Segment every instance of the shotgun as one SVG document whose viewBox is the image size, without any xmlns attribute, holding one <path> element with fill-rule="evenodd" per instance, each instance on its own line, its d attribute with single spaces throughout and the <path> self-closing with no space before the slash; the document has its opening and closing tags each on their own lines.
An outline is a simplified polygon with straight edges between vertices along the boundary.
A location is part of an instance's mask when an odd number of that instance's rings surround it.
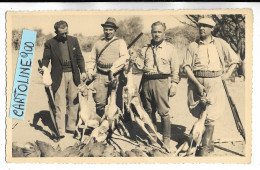
<svg viewBox="0 0 260 170">
<path fill-rule="evenodd" d="M 47 95 L 49 101 L 48 104 L 49 102 L 50 112 L 51 120 L 54 126 L 55 134 L 57 138 L 58 142 L 60 140 L 60 136 L 58 128 L 55 117 L 56 113 L 55 105 L 54 102 L 53 97 L 51 91 L 49 87 L 45 87 L 45 91 Z M 42 61 L 40 60 L 38 60 L 39 67 L 42 68 L 43 64 L 42 66 Z"/>
<path fill-rule="evenodd" d="M 241 121 L 236 107 L 230 95 L 225 82 L 226 81 L 222 80 L 223 85 L 227 96 L 228 100 L 233 116 L 236 126 L 237 129 L 241 136 L 243 137 L 244 141 L 246 141 L 245 136 L 245 132 Z"/>
</svg>

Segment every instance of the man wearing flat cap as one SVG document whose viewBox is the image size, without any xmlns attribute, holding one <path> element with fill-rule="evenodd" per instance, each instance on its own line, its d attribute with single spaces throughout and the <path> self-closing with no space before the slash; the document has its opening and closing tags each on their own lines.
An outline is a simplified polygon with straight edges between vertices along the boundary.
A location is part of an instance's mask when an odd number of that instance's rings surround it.
<svg viewBox="0 0 260 170">
<path fill-rule="evenodd" d="M 208 156 L 214 149 L 212 142 L 215 121 L 222 115 L 224 111 L 224 107 L 223 98 L 225 98 L 225 94 L 224 89 L 222 84 L 222 80 L 225 80 L 230 77 L 232 73 L 237 66 L 240 61 L 238 56 L 231 48 L 229 44 L 222 39 L 212 36 L 212 31 L 214 30 L 215 22 L 210 18 L 203 18 L 198 21 L 198 25 L 199 29 L 200 39 L 196 41 L 191 43 L 188 48 L 184 60 L 184 69 L 187 74 L 188 78 L 188 105 L 191 113 L 200 120 L 204 119 L 205 130 L 202 136 L 201 145 L 197 150 L 196 155 L 199 156 Z M 227 65 L 228 67 L 227 71 L 224 70 Z"/>
<path fill-rule="evenodd" d="M 103 28 L 104 36 L 102 39 L 97 41 L 94 45 L 92 49 L 90 57 L 87 61 L 87 76 L 88 80 L 94 79 L 93 86 L 96 91 L 93 95 L 96 106 L 96 113 L 101 117 L 103 116 L 109 93 L 111 89 L 108 87 L 107 82 L 112 81 L 110 80 L 116 78 L 123 76 L 121 71 L 129 59 L 127 48 L 125 41 L 116 37 L 115 35 L 118 28 L 115 18 L 109 17 L 104 24 L 100 24 Z M 118 92 L 117 95 L 117 103 L 119 107 L 122 107 L 122 95 Z M 120 79 L 118 86 L 121 86 Z M 119 91 L 119 87 L 118 90 Z"/>
</svg>

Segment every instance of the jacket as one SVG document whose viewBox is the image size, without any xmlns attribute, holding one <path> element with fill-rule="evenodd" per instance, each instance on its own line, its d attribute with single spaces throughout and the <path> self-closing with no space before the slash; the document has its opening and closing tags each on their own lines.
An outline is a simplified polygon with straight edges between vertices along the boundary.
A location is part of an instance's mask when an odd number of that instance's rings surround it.
<svg viewBox="0 0 260 170">
<path fill-rule="evenodd" d="M 43 58 L 42 60 L 43 66 L 48 67 L 50 61 L 51 59 L 51 77 L 53 82 L 52 85 L 52 89 L 54 92 L 59 88 L 62 78 L 62 72 L 63 74 L 62 65 L 62 58 L 59 46 L 59 43 L 57 39 L 57 35 L 44 44 L 44 49 Z M 85 64 L 77 38 L 68 35 L 67 37 L 67 41 L 69 53 L 69 56 L 71 60 L 72 65 L 73 81 L 77 87 L 80 83 L 80 72 L 82 73 L 86 72 L 85 69 Z"/>
</svg>

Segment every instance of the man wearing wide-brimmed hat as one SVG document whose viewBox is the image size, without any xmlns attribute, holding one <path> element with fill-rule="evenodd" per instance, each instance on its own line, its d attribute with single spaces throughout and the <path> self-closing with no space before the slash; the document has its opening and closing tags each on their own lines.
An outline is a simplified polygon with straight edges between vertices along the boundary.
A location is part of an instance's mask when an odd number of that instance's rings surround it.
<svg viewBox="0 0 260 170">
<path fill-rule="evenodd" d="M 202 136 L 201 145 L 198 149 L 196 154 L 199 156 L 206 156 L 215 150 L 212 144 L 212 139 L 214 130 L 214 126 L 215 122 L 221 115 L 224 112 L 223 99 L 225 95 L 224 89 L 222 84 L 222 80 L 226 80 L 231 75 L 233 71 L 237 66 L 239 62 L 239 57 L 223 39 L 212 36 L 212 31 L 214 30 L 215 22 L 210 18 L 203 18 L 198 21 L 198 25 L 199 29 L 200 39 L 190 44 L 187 50 L 186 56 L 184 58 L 184 63 L 183 67 L 187 74 L 188 78 L 188 103 L 190 111 L 194 116 L 200 119 L 205 119 L 205 130 Z M 207 101 L 208 101 L 206 106 L 199 101 L 205 100 L 205 96 Z M 225 66 L 229 65 L 227 70 L 225 73 Z"/>
<path fill-rule="evenodd" d="M 100 24 L 103 28 L 104 36 L 102 39 L 97 41 L 94 45 L 92 49 L 90 57 L 87 61 L 87 76 L 88 80 L 94 79 L 93 86 L 96 91 L 93 96 L 96 104 L 96 113 L 101 117 L 103 116 L 105 107 L 109 93 L 109 89 L 106 83 L 110 81 L 115 77 L 113 76 L 118 77 L 122 76 L 121 71 L 123 67 L 127 64 L 129 57 L 126 44 L 124 40 L 117 37 L 115 35 L 118 28 L 115 18 L 109 17 L 104 24 Z M 122 97 L 118 92 L 117 100 L 117 104 L 121 107 Z M 121 84 L 119 80 L 118 90 L 120 90 Z"/>
</svg>

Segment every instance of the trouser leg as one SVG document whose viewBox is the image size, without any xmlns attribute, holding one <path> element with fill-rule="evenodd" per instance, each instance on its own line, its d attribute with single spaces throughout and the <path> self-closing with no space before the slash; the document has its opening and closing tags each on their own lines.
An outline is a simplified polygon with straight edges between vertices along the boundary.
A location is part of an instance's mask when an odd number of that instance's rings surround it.
<svg viewBox="0 0 260 170">
<path fill-rule="evenodd" d="M 169 89 L 168 87 L 169 83 L 168 79 L 157 79 L 159 80 L 154 80 L 153 89 L 154 96 L 156 105 L 157 105 L 159 115 L 161 116 L 161 121 L 162 129 L 163 141 L 169 150 L 170 148 L 171 128 L 171 125 L 169 111 L 170 108 L 169 103 L 169 98 L 168 93 L 169 95 Z"/>
<path fill-rule="evenodd" d="M 64 73 L 67 74 L 68 87 L 67 91 L 68 91 L 67 95 L 68 101 L 68 110 L 67 115 L 68 113 L 68 119 L 66 127 L 66 130 L 71 131 L 75 131 L 77 118 L 78 118 L 79 105 L 78 94 L 77 86 L 75 84 L 73 80 L 73 77 L 72 72 L 68 72 Z"/>
<path fill-rule="evenodd" d="M 108 79 L 107 75 L 97 74 L 95 81 L 93 82 L 93 86 L 96 91 L 97 92 L 93 94 L 93 97 L 96 104 L 96 113 L 101 117 L 103 116 L 105 111 L 105 107 L 107 103 L 108 86 L 107 88 L 105 85 L 106 81 L 108 81 Z"/>
<path fill-rule="evenodd" d="M 168 84 L 168 79 L 160 79 L 158 80 L 154 80 L 153 88 L 154 98 L 158 109 L 158 113 L 161 117 L 161 121 L 162 125 L 163 136 L 166 138 L 170 138 L 171 133 L 170 132 L 171 128 L 170 127 L 170 120 L 169 111 L 170 107 L 169 104 L 169 100 L 168 91 L 169 93 Z"/>
<path fill-rule="evenodd" d="M 64 136 L 65 132 L 65 123 L 66 105 L 66 86 L 64 73 L 63 73 L 61 82 L 59 88 L 54 93 L 54 102 L 56 110 L 56 121 L 60 135 L 60 136 Z"/>
</svg>

